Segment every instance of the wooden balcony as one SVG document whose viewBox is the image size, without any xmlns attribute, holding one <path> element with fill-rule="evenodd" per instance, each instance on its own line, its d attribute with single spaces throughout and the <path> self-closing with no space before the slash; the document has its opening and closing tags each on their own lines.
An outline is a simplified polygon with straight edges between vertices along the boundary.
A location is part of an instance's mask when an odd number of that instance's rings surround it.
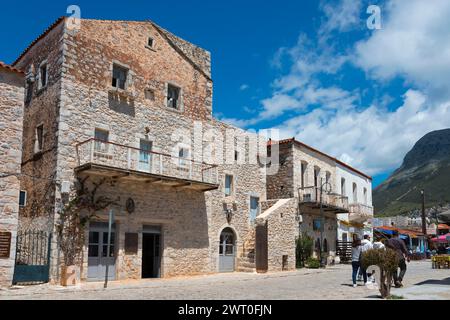
<svg viewBox="0 0 450 320">
<path fill-rule="evenodd" d="M 349 220 L 350 222 L 363 223 L 367 221 L 372 218 L 373 218 L 373 214 L 374 212 L 373 207 L 357 203 L 359 204 L 350 204 L 349 207 Z"/>
<path fill-rule="evenodd" d="M 193 161 L 187 158 L 180 158 L 165 154 L 140 149 L 111 142 L 106 142 L 94 139 L 90 139 L 81 143 L 76 146 L 78 165 L 75 169 L 77 174 L 87 174 L 103 176 L 119 179 L 141 181 L 146 183 L 157 184 L 178 188 L 183 188 L 192 189 L 204 192 L 218 189 L 218 166 Z"/>
<path fill-rule="evenodd" d="M 322 192 L 322 196 L 321 198 L 321 192 L 319 187 L 305 187 L 298 189 L 299 202 L 300 208 L 311 209 L 320 209 L 320 203 L 322 197 L 322 208 L 326 212 L 337 214 L 342 213 L 349 213 L 348 198 L 342 195 L 335 193 L 331 193 Z"/>
</svg>

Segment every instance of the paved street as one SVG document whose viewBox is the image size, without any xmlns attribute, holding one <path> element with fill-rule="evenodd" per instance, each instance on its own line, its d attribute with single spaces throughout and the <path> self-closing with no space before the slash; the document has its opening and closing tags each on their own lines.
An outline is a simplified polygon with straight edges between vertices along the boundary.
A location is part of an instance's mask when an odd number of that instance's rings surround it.
<svg viewBox="0 0 450 320">
<path fill-rule="evenodd" d="M 266 274 L 267 275 L 237 273 L 162 280 L 150 280 L 131 282 L 112 282 L 107 290 L 103 289 L 103 283 L 92 283 L 84 284 L 77 288 L 66 288 L 46 285 L 0 290 L 0 299 L 98 299 L 102 300 L 169 299 L 177 300 L 186 299 L 216 299 L 227 300 L 254 299 L 263 300 L 270 299 L 281 300 L 324 299 L 328 300 L 347 299 L 378 299 L 378 290 L 371 290 L 361 285 L 357 288 L 351 287 L 351 265 L 339 265 L 322 270 L 299 270 L 294 272 Z M 431 270 L 431 262 L 413 262 L 408 265 L 408 271 L 404 281 L 405 289 L 393 289 L 391 293 L 410 299 L 450 299 L 450 270 Z"/>
</svg>

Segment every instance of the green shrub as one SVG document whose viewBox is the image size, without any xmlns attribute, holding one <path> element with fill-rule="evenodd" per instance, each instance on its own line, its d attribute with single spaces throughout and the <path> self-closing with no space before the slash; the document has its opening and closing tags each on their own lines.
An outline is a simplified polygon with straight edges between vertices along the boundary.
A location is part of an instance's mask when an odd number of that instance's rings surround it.
<svg viewBox="0 0 450 320">
<path fill-rule="evenodd" d="M 320 261 L 318 259 L 314 258 L 311 258 L 311 257 L 307 259 L 306 264 L 307 268 L 313 269 L 317 269 L 320 268 Z"/>
<path fill-rule="evenodd" d="M 306 233 L 302 233 L 296 241 L 296 266 L 297 268 L 301 268 L 305 267 L 305 264 L 308 259 L 312 256 L 313 248 L 313 242 L 314 244 L 313 238 L 309 237 Z"/>
</svg>

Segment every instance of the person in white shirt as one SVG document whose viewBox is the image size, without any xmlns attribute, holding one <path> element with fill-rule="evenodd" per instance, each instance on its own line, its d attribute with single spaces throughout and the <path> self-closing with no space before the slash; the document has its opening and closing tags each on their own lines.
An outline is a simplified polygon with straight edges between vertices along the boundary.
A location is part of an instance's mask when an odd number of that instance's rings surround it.
<svg viewBox="0 0 450 320">
<path fill-rule="evenodd" d="M 377 240 L 379 241 L 375 241 L 373 244 L 373 249 L 385 249 L 385 246 L 381 240 Z"/>
<path fill-rule="evenodd" d="M 368 235 L 364 235 L 364 239 L 361 242 L 361 247 L 362 253 L 363 253 L 371 249 L 373 249 L 373 246 L 370 240 L 370 236 Z M 365 270 L 362 270 L 362 266 L 359 271 L 358 278 L 360 281 L 365 272 Z M 371 274 L 367 274 L 368 278 L 369 276 L 369 281 L 373 281 Z"/>
</svg>

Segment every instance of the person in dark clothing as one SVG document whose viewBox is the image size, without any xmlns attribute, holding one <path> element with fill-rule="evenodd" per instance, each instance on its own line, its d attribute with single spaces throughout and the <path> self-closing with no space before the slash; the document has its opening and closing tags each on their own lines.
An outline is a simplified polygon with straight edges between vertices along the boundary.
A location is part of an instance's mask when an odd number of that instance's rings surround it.
<svg viewBox="0 0 450 320">
<path fill-rule="evenodd" d="M 407 270 L 406 260 L 410 262 L 409 254 L 404 241 L 399 238 L 398 231 L 394 231 L 393 237 L 386 242 L 386 247 L 390 248 L 396 252 L 399 259 L 398 267 L 400 268 L 400 272 L 398 275 L 398 270 L 393 274 L 395 287 L 398 288 L 403 287 L 402 282 L 404 277 Z"/>
</svg>

